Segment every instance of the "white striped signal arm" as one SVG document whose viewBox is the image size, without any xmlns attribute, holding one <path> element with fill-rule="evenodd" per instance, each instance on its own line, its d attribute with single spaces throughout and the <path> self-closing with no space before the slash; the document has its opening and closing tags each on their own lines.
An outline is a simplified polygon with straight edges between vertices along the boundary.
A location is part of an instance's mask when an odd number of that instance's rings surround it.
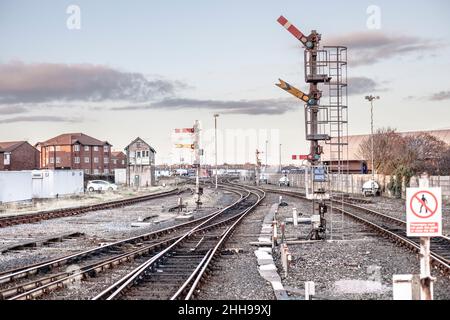
<svg viewBox="0 0 450 320">
<path fill-rule="evenodd" d="M 284 16 L 280 16 L 277 21 L 285 28 L 297 39 L 305 46 L 308 48 L 312 48 L 311 44 L 310 46 L 309 44 L 308 37 L 304 35 L 301 31 L 288 21 Z"/>
</svg>

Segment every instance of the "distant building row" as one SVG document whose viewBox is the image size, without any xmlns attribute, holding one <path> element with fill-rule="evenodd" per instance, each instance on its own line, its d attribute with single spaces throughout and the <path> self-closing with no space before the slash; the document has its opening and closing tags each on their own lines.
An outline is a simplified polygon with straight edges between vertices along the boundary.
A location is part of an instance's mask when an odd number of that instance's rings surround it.
<svg viewBox="0 0 450 320">
<path fill-rule="evenodd" d="M 25 141 L 5 142 L 0 142 L 0 170 L 14 171 L 40 169 L 52 169 L 56 170 L 63 169 L 82 170 L 87 175 L 113 175 L 116 169 L 126 169 L 127 184 L 131 186 L 144 186 L 153 185 L 155 178 L 154 174 L 155 156 L 156 151 L 148 144 L 140 138 L 137 138 L 125 148 L 127 155 L 120 151 L 111 151 L 112 145 L 107 141 L 102 141 L 82 133 L 69 133 L 60 135 L 43 142 L 38 142 L 34 147 Z"/>
</svg>

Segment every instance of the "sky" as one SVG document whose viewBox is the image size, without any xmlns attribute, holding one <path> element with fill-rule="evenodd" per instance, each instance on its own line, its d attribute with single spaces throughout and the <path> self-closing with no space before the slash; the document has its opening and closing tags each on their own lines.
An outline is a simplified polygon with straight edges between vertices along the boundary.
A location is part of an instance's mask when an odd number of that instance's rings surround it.
<svg viewBox="0 0 450 320">
<path fill-rule="evenodd" d="M 115 150 L 121 150 L 138 135 L 157 149 L 157 164 L 178 161 L 180 155 L 174 147 L 174 128 L 192 127 L 195 120 L 200 120 L 203 131 L 206 162 L 213 162 L 214 113 L 218 113 L 219 162 L 254 162 L 254 148 L 264 151 L 268 140 L 267 163 L 278 164 L 280 143 L 282 163 L 291 163 L 291 155 L 306 153 L 309 144 L 305 141 L 304 106 L 296 99 L 274 85 L 280 78 L 307 92 L 303 74 L 303 46 L 277 22 L 277 17 L 283 15 L 307 35 L 313 29 L 322 34 L 322 44 L 348 46 L 349 134 L 370 133 L 370 106 L 363 98 L 369 94 L 379 95 L 381 99 L 375 102 L 374 119 L 376 128 L 389 126 L 406 131 L 450 128 L 450 86 L 447 73 L 450 69 L 450 3 L 444 0 L 418 1 L 304 1 L 228 0 L 104 1 L 0 0 L 0 141 L 27 140 L 33 144 L 66 132 L 82 132 L 111 143 Z M 189 151 L 185 150 L 182 156 L 188 161 Z M 74 5 L 80 11 L 71 11 Z"/>
</svg>

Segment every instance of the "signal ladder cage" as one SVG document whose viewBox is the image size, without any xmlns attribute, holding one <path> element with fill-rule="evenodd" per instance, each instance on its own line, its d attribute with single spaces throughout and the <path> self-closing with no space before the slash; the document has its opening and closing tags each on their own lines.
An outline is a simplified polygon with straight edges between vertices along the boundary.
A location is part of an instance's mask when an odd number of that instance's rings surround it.
<svg viewBox="0 0 450 320">
<path fill-rule="evenodd" d="M 327 66 L 328 74 L 331 79 L 325 83 L 328 90 L 328 102 L 327 109 L 328 133 L 330 138 L 326 143 L 328 150 L 328 157 L 327 162 L 331 181 L 330 192 L 331 199 L 330 204 L 329 220 L 330 236 L 332 240 L 344 240 L 346 237 L 346 228 L 343 210 L 344 210 L 344 200 L 349 191 L 349 187 L 348 134 L 348 93 L 347 70 L 347 47 L 339 46 L 324 46 L 323 48 L 327 53 Z"/>
<path fill-rule="evenodd" d="M 312 110 L 305 105 L 305 133 L 308 140 L 316 138 L 325 141 L 324 149 L 326 156 L 320 166 L 327 171 L 327 180 L 321 183 L 314 183 L 311 173 L 306 175 L 305 184 L 306 193 L 312 198 L 317 198 L 313 193 L 319 188 L 327 191 L 330 195 L 323 195 L 318 198 L 334 200 L 329 202 L 328 223 L 327 229 L 332 240 L 342 240 L 346 239 L 345 230 L 345 221 L 343 211 L 345 198 L 349 191 L 348 133 L 348 115 L 347 48 L 342 46 L 325 46 L 317 52 L 317 61 L 311 62 L 308 56 L 305 52 L 305 80 L 316 79 L 324 83 L 326 88 L 322 100 L 328 99 L 328 104 L 322 104 L 318 106 L 317 119 L 312 119 Z M 308 173 L 315 169 L 310 167 Z"/>
</svg>

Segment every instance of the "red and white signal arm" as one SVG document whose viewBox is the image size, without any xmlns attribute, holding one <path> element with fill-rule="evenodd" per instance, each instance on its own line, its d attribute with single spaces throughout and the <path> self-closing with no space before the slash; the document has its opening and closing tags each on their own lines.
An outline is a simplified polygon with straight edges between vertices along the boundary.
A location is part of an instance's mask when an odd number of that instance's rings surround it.
<svg viewBox="0 0 450 320">
<path fill-rule="evenodd" d="M 406 209 L 407 231 L 407 235 L 411 237 L 427 237 L 442 236 L 442 205 L 441 188 L 407 188 L 406 197 Z"/>
</svg>

